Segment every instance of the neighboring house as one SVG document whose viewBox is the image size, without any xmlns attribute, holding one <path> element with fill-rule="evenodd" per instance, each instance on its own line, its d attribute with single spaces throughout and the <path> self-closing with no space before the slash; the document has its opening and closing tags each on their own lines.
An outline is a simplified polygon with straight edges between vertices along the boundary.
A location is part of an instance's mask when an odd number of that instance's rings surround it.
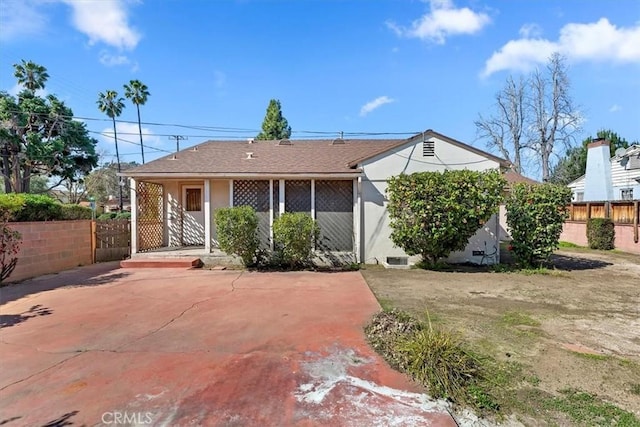
<svg viewBox="0 0 640 427">
<path fill-rule="evenodd" d="M 259 233 L 263 246 L 270 245 L 272 221 L 283 212 L 306 212 L 316 219 L 321 229 L 321 237 L 317 249 L 333 253 L 350 254 L 353 261 L 369 263 L 406 260 L 406 254 L 391 242 L 386 194 L 387 179 L 398 174 L 425 171 L 442 171 L 446 169 L 503 170 L 510 165 L 507 161 L 433 131 L 429 130 L 407 139 L 239 141 L 209 141 L 123 172 L 131 181 L 132 214 L 132 253 L 160 248 L 199 245 L 209 252 L 218 247 L 214 215 L 216 209 L 229 206 L 249 205 L 256 209 L 260 218 Z M 479 253 L 496 254 L 498 250 L 498 221 L 495 215 L 470 241 L 465 251 L 452 254 L 450 262 L 498 262 L 497 255 L 489 261 Z"/>
<path fill-rule="evenodd" d="M 619 149 L 615 156 L 610 158 L 609 140 L 597 139 L 588 145 L 587 166 L 585 175 L 568 184 L 573 193 L 573 202 L 592 201 L 635 200 L 640 199 L 640 145 L 633 145 L 626 149 Z"/>
</svg>

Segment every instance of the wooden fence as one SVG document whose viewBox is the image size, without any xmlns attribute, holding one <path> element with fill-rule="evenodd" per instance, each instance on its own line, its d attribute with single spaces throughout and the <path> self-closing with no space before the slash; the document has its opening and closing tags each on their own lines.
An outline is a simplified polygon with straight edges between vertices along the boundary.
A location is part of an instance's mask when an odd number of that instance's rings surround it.
<svg viewBox="0 0 640 427">
<path fill-rule="evenodd" d="M 93 262 L 100 262 L 121 260 L 127 257 L 130 253 L 130 221 L 127 219 L 96 221 L 92 222 L 93 228 L 93 249 L 94 257 Z"/>
<path fill-rule="evenodd" d="M 614 223 L 619 224 L 631 224 L 638 225 L 640 218 L 639 205 L 640 201 L 618 201 L 596 202 L 578 202 L 572 203 L 569 207 L 569 221 L 584 222 L 591 218 L 611 218 Z"/>
</svg>

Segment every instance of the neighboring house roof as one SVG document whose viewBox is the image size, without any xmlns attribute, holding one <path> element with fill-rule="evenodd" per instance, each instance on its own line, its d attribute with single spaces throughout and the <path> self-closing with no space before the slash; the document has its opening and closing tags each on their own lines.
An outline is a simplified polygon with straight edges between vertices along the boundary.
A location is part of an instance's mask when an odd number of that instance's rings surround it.
<svg viewBox="0 0 640 427">
<path fill-rule="evenodd" d="M 527 177 L 510 169 L 510 170 L 506 171 L 503 175 L 507 182 L 507 185 L 511 186 L 516 183 L 536 184 L 540 184 L 540 182 Z"/>
<path fill-rule="evenodd" d="M 255 141 L 251 144 L 246 141 L 208 141 L 123 172 L 122 175 L 136 177 L 168 176 L 229 175 L 255 174 L 264 175 L 313 175 L 334 174 L 355 175 L 362 172 L 356 167 L 363 161 L 409 143 L 415 143 L 418 138 L 428 138 L 435 137 L 473 152 L 506 166 L 509 162 L 480 150 L 429 130 L 408 139 L 400 139 L 284 140 L 285 144 L 280 141 Z"/>
</svg>

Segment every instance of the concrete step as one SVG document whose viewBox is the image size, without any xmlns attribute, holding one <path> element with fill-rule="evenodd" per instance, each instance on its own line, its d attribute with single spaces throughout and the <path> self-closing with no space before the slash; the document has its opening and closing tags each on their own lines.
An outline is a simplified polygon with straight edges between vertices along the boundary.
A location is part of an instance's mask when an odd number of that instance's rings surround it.
<svg viewBox="0 0 640 427">
<path fill-rule="evenodd" d="M 196 257 L 167 257 L 163 258 L 156 257 L 152 258 L 140 258 L 124 260 L 119 263 L 122 268 L 196 268 L 200 268 L 203 264 L 200 258 Z"/>
</svg>

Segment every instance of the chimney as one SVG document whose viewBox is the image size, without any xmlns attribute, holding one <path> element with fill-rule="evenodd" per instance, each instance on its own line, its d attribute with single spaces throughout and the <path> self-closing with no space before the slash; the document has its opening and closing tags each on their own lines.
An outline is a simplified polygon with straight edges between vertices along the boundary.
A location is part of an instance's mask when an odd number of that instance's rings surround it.
<svg viewBox="0 0 640 427">
<path fill-rule="evenodd" d="M 613 190 L 611 170 L 610 151 L 610 141 L 600 138 L 594 140 L 588 144 L 584 194 L 584 201 L 602 201 L 613 200 Z"/>
</svg>

